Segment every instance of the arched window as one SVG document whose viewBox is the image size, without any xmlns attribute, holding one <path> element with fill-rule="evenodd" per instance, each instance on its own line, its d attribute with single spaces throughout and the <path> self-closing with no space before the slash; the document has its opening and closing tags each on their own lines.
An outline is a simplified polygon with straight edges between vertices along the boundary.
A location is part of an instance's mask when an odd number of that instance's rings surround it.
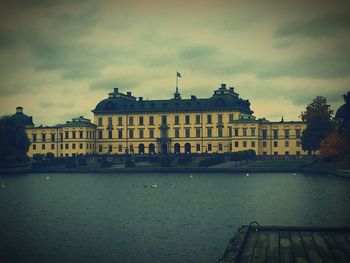
<svg viewBox="0 0 350 263">
<path fill-rule="evenodd" d="M 142 144 L 139 144 L 138 148 L 139 152 L 139 154 L 144 154 L 144 147 L 145 149 L 144 144 L 140 143 Z"/>
<path fill-rule="evenodd" d="M 174 152 L 175 154 L 179 154 L 181 152 L 180 148 L 180 144 L 179 143 L 175 143 L 174 148 Z"/>
<path fill-rule="evenodd" d="M 150 145 L 149 143 L 149 154 L 154 154 L 155 152 L 155 146 L 152 142 Z"/>
<path fill-rule="evenodd" d="M 191 152 L 191 144 L 190 143 L 186 143 L 185 146 L 185 152 L 186 154 L 190 154 Z"/>
</svg>

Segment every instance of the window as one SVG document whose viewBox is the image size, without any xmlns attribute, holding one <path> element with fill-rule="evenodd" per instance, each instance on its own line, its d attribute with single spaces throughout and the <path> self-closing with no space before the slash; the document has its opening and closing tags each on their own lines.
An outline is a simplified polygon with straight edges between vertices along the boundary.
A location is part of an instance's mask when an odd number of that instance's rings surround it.
<svg viewBox="0 0 350 263">
<path fill-rule="evenodd" d="M 175 125 L 179 125 L 179 117 L 177 114 L 175 117 Z"/>
<path fill-rule="evenodd" d="M 212 128 L 207 128 L 207 137 L 212 137 Z"/>
<path fill-rule="evenodd" d="M 149 116 L 149 125 L 154 125 L 154 117 L 153 116 Z"/>
<path fill-rule="evenodd" d="M 207 115 L 207 122 L 208 124 L 212 124 L 212 115 Z"/>
<path fill-rule="evenodd" d="M 33 150 L 36 150 L 36 144 L 33 144 L 32 146 Z"/>
<path fill-rule="evenodd" d="M 220 142 L 218 145 L 218 151 L 222 151 L 223 150 L 223 146 Z"/>
<path fill-rule="evenodd" d="M 150 130 L 149 131 L 149 136 L 150 138 L 154 138 L 154 130 L 152 129 Z"/>
<path fill-rule="evenodd" d="M 132 139 L 134 138 L 134 130 L 130 129 L 129 132 L 129 138 Z"/>
<path fill-rule="evenodd" d="M 55 133 L 51 133 L 51 141 L 54 142 L 55 140 Z"/>
<path fill-rule="evenodd" d="M 118 152 L 122 152 L 122 145 L 118 145 Z"/>
<path fill-rule="evenodd" d="M 295 130 L 296 134 L 296 138 L 298 138 L 298 140 L 301 136 L 301 130 L 299 129 L 297 129 Z"/>
<path fill-rule="evenodd" d="M 175 129 L 175 138 L 179 138 L 179 129 Z"/>
<path fill-rule="evenodd" d="M 296 155 L 300 155 L 300 151 L 296 151 Z"/>
<path fill-rule="evenodd" d="M 263 130 L 262 131 L 262 138 L 265 139 L 267 138 L 267 130 L 265 129 Z"/>
<path fill-rule="evenodd" d="M 243 141 L 243 147 L 246 148 L 247 146 L 247 142 L 245 141 Z"/>
<path fill-rule="evenodd" d="M 263 146 L 263 147 L 267 147 L 267 142 L 265 141 L 262 142 Z"/>
<path fill-rule="evenodd" d="M 230 137 L 232 137 L 232 127 L 228 127 L 229 138 Z"/>
<path fill-rule="evenodd" d="M 186 125 L 190 124 L 190 116 L 189 115 L 185 115 L 185 123 Z"/>
<path fill-rule="evenodd" d="M 219 127 L 218 130 L 218 137 L 223 137 L 223 131 L 222 127 Z"/>
<path fill-rule="evenodd" d="M 200 128 L 196 128 L 196 137 L 199 138 L 201 137 L 201 129 Z"/>
<path fill-rule="evenodd" d="M 287 156 L 289 156 L 289 151 L 286 151 L 285 154 Z"/>
<path fill-rule="evenodd" d="M 83 143 L 80 143 L 79 145 L 79 149 L 83 149 Z"/>
<path fill-rule="evenodd" d="M 163 116 L 165 115 L 161 116 L 162 123 L 163 125 L 167 124 L 167 116 Z"/>
<path fill-rule="evenodd" d="M 66 143 L 65 145 L 65 149 L 69 149 L 69 144 Z"/>
<path fill-rule="evenodd" d="M 232 143 L 230 143 L 229 146 L 229 150 L 231 153 L 233 146 L 232 148 Z"/>
<path fill-rule="evenodd" d="M 285 141 L 285 147 L 289 147 L 289 141 Z"/>
<path fill-rule="evenodd" d="M 122 139 L 123 137 L 123 130 L 119 129 L 118 132 L 118 139 Z"/>
<path fill-rule="evenodd" d="M 42 142 L 45 142 L 46 140 L 46 134 L 43 133 L 42 136 Z"/>
<path fill-rule="evenodd" d="M 45 144 L 42 144 L 42 150 L 45 150 Z"/>
<path fill-rule="evenodd" d="M 200 115 L 196 115 L 196 124 L 200 124 Z"/>
<path fill-rule="evenodd" d="M 74 142 L 72 145 L 72 149 L 76 149 L 76 147 L 74 146 L 76 146 Z"/>
<path fill-rule="evenodd" d="M 102 117 L 99 117 L 98 120 L 98 126 L 102 126 Z"/>
<path fill-rule="evenodd" d="M 274 147 L 278 147 L 278 141 L 274 141 Z"/>
<path fill-rule="evenodd" d="M 112 151 L 112 145 L 109 145 L 108 148 L 108 152 L 111 153 Z"/>
<path fill-rule="evenodd" d="M 229 114 L 229 121 L 231 124 L 234 120 L 234 115 L 233 114 Z"/>
<path fill-rule="evenodd" d="M 208 151 L 212 151 L 212 145 L 210 144 L 208 144 Z"/>
<path fill-rule="evenodd" d="M 218 124 L 222 124 L 223 123 L 222 118 L 222 114 L 218 114 Z"/>
<path fill-rule="evenodd" d="M 190 137 L 190 130 L 191 129 L 187 128 L 185 130 L 185 137 L 188 138 Z"/>
<path fill-rule="evenodd" d="M 196 151 L 199 152 L 200 152 L 200 144 L 196 144 Z"/>
<path fill-rule="evenodd" d="M 83 131 L 79 131 L 79 138 L 82 139 L 83 137 Z"/>
<path fill-rule="evenodd" d="M 255 128 L 251 128 L 251 136 L 255 136 L 255 131 L 256 129 Z"/>
<path fill-rule="evenodd" d="M 236 128 L 234 130 L 234 136 L 239 136 L 239 130 L 240 129 Z"/>
<path fill-rule="evenodd" d="M 243 129 L 243 136 L 247 136 L 247 128 L 243 128 L 242 131 Z"/>
<path fill-rule="evenodd" d="M 51 150 L 54 150 L 55 148 L 55 144 L 51 144 Z"/>
<path fill-rule="evenodd" d="M 139 116 L 139 125 L 144 125 L 144 120 L 143 116 Z"/>
<path fill-rule="evenodd" d="M 102 139 L 103 138 L 102 133 L 102 131 L 100 129 L 98 132 L 98 139 Z"/>
<path fill-rule="evenodd" d="M 289 129 L 285 129 L 284 131 L 285 135 L 285 138 L 288 139 L 289 137 Z"/>
<path fill-rule="evenodd" d="M 60 144 L 60 149 L 63 150 L 63 144 Z"/>
<path fill-rule="evenodd" d="M 108 139 L 112 139 L 112 131 L 110 129 L 108 132 Z"/>
<path fill-rule="evenodd" d="M 133 118 L 131 115 L 129 118 L 129 125 L 132 126 L 134 125 Z"/>
<path fill-rule="evenodd" d="M 102 145 L 99 145 L 99 152 L 102 152 L 103 148 L 102 149 Z"/>
<path fill-rule="evenodd" d="M 118 126 L 122 126 L 123 124 L 123 120 L 121 116 L 119 116 L 118 119 Z"/>
<path fill-rule="evenodd" d="M 34 133 L 32 136 L 33 136 L 33 140 L 32 138 L 33 142 L 35 142 L 37 141 L 37 134 Z"/>
<path fill-rule="evenodd" d="M 263 156 L 266 156 L 267 154 L 267 152 L 263 152 Z"/>
<path fill-rule="evenodd" d="M 255 141 L 252 141 L 251 143 L 251 147 L 255 147 Z"/>
<path fill-rule="evenodd" d="M 279 130 L 275 129 L 273 131 L 273 137 L 274 139 L 278 139 L 278 131 Z"/>
<path fill-rule="evenodd" d="M 276 151 L 275 150 L 274 155 L 278 155 L 278 152 Z"/>
<path fill-rule="evenodd" d="M 239 147 L 239 143 L 240 142 L 236 141 L 235 140 L 234 145 L 237 149 Z"/>
<path fill-rule="evenodd" d="M 300 147 L 301 144 L 300 141 L 296 141 L 296 147 Z"/>
<path fill-rule="evenodd" d="M 112 119 L 112 117 L 108 117 L 108 126 L 111 127 L 113 126 Z"/>
<path fill-rule="evenodd" d="M 139 132 L 139 138 L 143 139 L 144 137 L 144 130 L 140 129 Z"/>
<path fill-rule="evenodd" d="M 65 139 L 68 139 L 69 137 L 69 135 L 68 131 L 65 131 Z"/>
<path fill-rule="evenodd" d="M 72 131 L 72 138 L 75 139 L 76 139 L 76 132 L 74 131 Z"/>
</svg>

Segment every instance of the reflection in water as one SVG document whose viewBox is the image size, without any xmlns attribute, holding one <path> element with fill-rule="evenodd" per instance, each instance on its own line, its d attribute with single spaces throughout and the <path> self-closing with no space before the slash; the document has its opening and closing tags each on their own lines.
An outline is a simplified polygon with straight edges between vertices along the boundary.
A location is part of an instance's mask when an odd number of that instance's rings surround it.
<svg viewBox="0 0 350 263">
<path fill-rule="evenodd" d="M 6 257 L 14 262 L 215 262 L 222 253 L 229 240 L 240 225 L 256 220 L 262 225 L 318 225 L 339 226 L 350 225 L 350 181 L 332 176 L 290 173 L 286 174 L 245 174 L 234 175 L 224 174 L 157 174 L 132 174 L 122 175 L 100 174 L 38 174 L 0 177 L 0 194 L 0 247 L 6 249 L 0 251 L 0 261 Z"/>
</svg>

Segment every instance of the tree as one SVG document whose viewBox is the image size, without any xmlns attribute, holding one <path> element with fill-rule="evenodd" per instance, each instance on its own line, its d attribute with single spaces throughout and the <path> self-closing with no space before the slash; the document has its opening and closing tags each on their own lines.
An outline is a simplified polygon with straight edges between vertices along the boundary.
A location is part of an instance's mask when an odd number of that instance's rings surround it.
<svg viewBox="0 0 350 263">
<path fill-rule="evenodd" d="M 334 159 L 343 154 L 345 149 L 344 146 L 344 138 L 337 132 L 331 132 L 326 138 L 321 141 L 320 146 L 320 151 L 321 155 L 329 158 Z"/>
<path fill-rule="evenodd" d="M 7 164 L 20 163 L 26 162 L 28 158 L 27 156 L 27 152 L 29 148 L 30 143 L 25 132 L 24 126 L 15 119 L 10 116 L 4 116 L 0 118 L 0 166 L 6 166 Z"/>
<path fill-rule="evenodd" d="M 301 142 L 303 150 L 308 151 L 314 152 L 320 148 L 320 144 L 322 140 L 326 138 L 334 129 L 334 125 L 332 121 L 333 110 L 330 109 L 330 105 L 327 102 L 325 97 L 321 96 L 317 96 L 306 108 L 306 111 L 302 112 L 301 115 L 302 120 L 307 123 L 307 127 L 303 132 L 301 138 Z"/>
</svg>

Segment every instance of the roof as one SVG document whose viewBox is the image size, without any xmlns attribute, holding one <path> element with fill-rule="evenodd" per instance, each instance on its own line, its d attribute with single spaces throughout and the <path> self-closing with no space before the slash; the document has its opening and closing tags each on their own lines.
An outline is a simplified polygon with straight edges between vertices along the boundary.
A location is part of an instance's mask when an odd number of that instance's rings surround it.
<svg viewBox="0 0 350 263">
<path fill-rule="evenodd" d="M 94 113 L 113 113 L 118 112 L 122 113 L 131 112 L 140 112 L 175 111 L 190 111 L 215 110 L 230 110 L 234 109 L 243 113 L 252 114 L 253 112 L 250 108 L 250 104 L 249 100 L 245 100 L 238 97 L 238 94 L 234 92 L 233 88 L 227 89 L 224 83 L 221 87 L 215 91 L 212 97 L 199 99 L 192 95 L 190 99 L 181 99 L 151 100 L 144 100 L 141 96 L 137 101 L 135 96 L 131 96 L 131 91 L 126 94 L 120 93 L 116 88 L 113 93 L 109 93 L 109 98 L 103 100 L 97 104 L 94 110 L 91 111 Z"/>
<path fill-rule="evenodd" d="M 96 127 L 96 125 L 92 123 L 91 122 L 89 119 L 83 118 L 82 116 L 78 116 L 80 117 L 74 118 L 73 117 L 72 121 L 68 121 L 64 124 L 61 126 L 66 127 Z"/>
</svg>

